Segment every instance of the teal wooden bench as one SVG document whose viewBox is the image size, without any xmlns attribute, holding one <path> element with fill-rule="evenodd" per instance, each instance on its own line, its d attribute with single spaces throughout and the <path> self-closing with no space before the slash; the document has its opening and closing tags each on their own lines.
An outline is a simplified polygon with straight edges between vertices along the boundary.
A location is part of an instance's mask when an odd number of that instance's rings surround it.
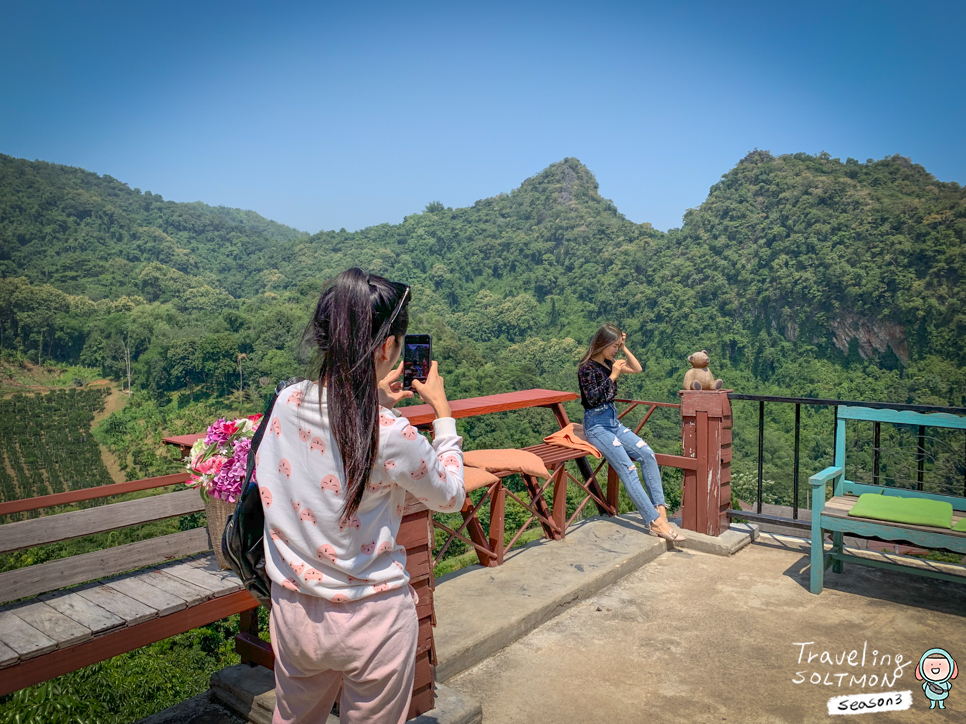
<svg viewBox="0 0 966 724">
<path fill-rule="evenodd" d="M 831 565 L 833 572 L 841 573 L 843 562 L 855 563 L 917 574 L 944 580 L 963 582 L 965 578 L 937 570 L 921 568 L 847 554 L 844 549 L 844 535 L 888 541 L 904 541 L 920 548 L 966 554 L 966 533 L 945 528 L 853 517 L 848 514 L 861 494 L 868 493 L 951 502 L 953 509 L 953 525 L 966 516 L 966 498 L 925 492 L 925 491 L 854 482 L 845 478 L 846 442 L 846 420 L 855 420 L 930 427 L 966 429 L 966 418 L 946 413 L 926 413 L 855 407 L 839 407 L 837 413 L 834 465 L 809 478 L 812 487 L 811 558 L 810 590 L 817 595 L 823 590 L 825 570 Z M 824 531 L 832 533 L 832 547 L 830 553 L 824 550 Z M 833 497 L 826 502 L 826 485 L 833 482 Z"/>
</svg>

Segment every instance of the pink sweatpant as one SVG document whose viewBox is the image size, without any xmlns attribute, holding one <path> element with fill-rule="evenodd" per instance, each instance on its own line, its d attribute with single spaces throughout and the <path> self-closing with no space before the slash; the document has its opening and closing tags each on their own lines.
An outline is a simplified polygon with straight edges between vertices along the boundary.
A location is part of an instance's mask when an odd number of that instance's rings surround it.
<svg viewBox="0 0 966 724">
<path fill-rule="evenodd" d="M 274 651 L 277 701 L 272 724 L 324 724 L 341 685 L 340 723 L 375 723 L 400 724 L 407 719 L 414 681 L 418 623 L 414 602 L 407 588 L 393 590 L 350 603 L 333 603 L 324 599 L 287 590 L 273 583 L 270 633 Z"/>
</svg>

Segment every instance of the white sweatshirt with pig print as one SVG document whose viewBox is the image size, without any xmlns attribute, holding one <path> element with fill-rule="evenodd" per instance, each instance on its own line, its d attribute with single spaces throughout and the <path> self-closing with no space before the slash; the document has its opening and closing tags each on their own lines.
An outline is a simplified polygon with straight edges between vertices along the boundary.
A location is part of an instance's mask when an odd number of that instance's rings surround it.
<svg viewBox="0 0 966 724">
<path fill-rule="evenodd" d="M 345 494 L 341 460 L 329 423 L 325 394 L 320 409 L 318 385 L 306 382 L 283 389 L 275 405 L 256 456 L 256 475 L 265 514 L 266 572 L 274 582 L 289 589 L 337 602 L 347 602 L 408 585 L 405 548 L 396 542 L 407 490 L 433 510 L 452 511 L 460 509 L 465 497 L 461 444 L 453 417 L 434 421 L 434 443 L 428 441 L 404 418 L 385 408 L 379 408 L 379 442 L 372 473 L 357 512 L 344 524 L 340 517 Z"/>
</svg>

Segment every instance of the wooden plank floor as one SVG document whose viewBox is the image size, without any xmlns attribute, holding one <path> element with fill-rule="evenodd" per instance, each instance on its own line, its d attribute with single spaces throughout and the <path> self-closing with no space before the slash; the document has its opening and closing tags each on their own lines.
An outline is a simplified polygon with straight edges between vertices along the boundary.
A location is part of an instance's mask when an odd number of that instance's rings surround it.
<svg viewBox="0 0 966 724">
<path fill-rule="evenodd" d="M 219 570 L 212 553 L 73 589 L 46 594 L 23 603 L 9 605 L 0 610 L 0 669 L 54 650 L 67 647 L 191 607 L 244 589 L 234 572 Z"/>
<path fill-rule="evenodd" d="M 966 538 L 966 532 L 952 530 L 945 528 L 941 528 L 888 521 L 877 521 L 872 519 L 849 516 L 849 512 L 858 500 L 857 496 L 836 496 L 826 502 L 822 515 L 849 520 L 867 520 L 898 528 L 931 533 L 941 532 L 949 536 Z M 963 511 L 953 510 L 952 525 L 955 525 L 966 516 Z"/>
</svg>

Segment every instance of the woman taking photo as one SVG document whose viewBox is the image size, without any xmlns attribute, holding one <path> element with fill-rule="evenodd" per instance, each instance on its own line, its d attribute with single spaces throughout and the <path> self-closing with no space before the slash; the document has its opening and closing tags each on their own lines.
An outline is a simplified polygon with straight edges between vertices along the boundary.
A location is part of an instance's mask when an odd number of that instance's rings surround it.
<svg viewBox="0 0 966 724">
<path fill-rule="evenodd" d="M 579 366 L 578 377 L 584 414 L 584 431 L 589 442 L 594 445 L 617 473 L 633 503 L 653 532 L 660 537 L 677 543 L 685 540 L 684 536 L 669 525 L 660 473 L 653 450 L 632 431 L 619 422 L 615 405 L 617 381 L 622 374 L 634 374 L 642 372 L 642 366 L 625 345 L 626 335 L 614 325 L 605 324 L 595 334 Z M 641 485 L 635 461 L 641 464 L 648 493 Z M 622 353 L 626 359 L 616 360 L 617 353 Z"/>
<path fill-rule="evenodd" d="M 401 390 L 402 364 L 395 369 L 408 323 L 409 287 L 352 268 L 338 276 L 321 295 L 307 333 L 319 350 L 317 380 L 289 386 L 278 397 L 257 455 L 256 469 L 265 515 L 266 569 L 272 581 L 271 639 L 275 656 L 277 704 L 272 724 L 324 723 L 341 685 L 340 722 L 403 722 L 407 718 L 414 677 L 418 622 L 406 567 L 406 548 L 395 543 L 408 490 L 433 510 L 458 510 L 464 498 L 461 444 L 435 361 L 424 384 L 416 380 L 412 387 L 436 412 L 432 445 L 391 408 L 414 393 Z"/>
</svg>

